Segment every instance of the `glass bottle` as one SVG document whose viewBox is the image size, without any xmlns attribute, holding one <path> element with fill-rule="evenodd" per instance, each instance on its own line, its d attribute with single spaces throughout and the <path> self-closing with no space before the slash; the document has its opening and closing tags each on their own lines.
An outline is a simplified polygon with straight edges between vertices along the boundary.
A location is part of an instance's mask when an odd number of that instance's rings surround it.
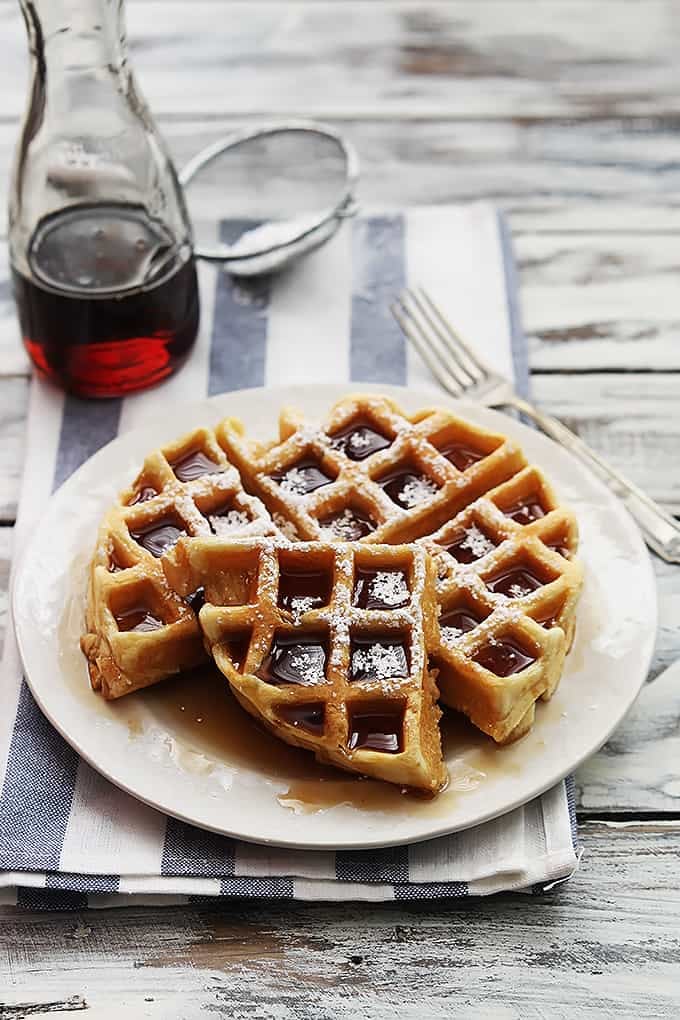
<svg viewBox="0 0 680 1020">
<path fill-rule="evenodd" d="M 113 397 L 157 383 L 178 368 L 190 353 L 198 330 L 199 302 L 190 223 L 174 167 L 137 87 L 127 61 L 123 0 L 20 0 L 29 38 L 32 72 L 28 105 L 15 158 L 9 208 L 9 248 L 15 296 L 24 344 L 38 372 L 68 391 L 84 396 Z"/>
</svg>

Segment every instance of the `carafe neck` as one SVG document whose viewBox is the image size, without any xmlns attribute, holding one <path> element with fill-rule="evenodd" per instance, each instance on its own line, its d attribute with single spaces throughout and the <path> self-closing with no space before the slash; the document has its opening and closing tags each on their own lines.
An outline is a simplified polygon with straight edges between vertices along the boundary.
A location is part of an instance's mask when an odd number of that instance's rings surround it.
<svg viewBox="0 0 680 1020">
<path fill-rule="evenodd" d="M 99 68 L 105 69 L 110 73 L 126 73 L 127 55 L 124 10 L 124 0 L 27 0 L 19 0 L 27 29 L 31 55 L 35 63 L 43 72 L 49 69 L 62 74 L 91 72 Z"/>
</svg>

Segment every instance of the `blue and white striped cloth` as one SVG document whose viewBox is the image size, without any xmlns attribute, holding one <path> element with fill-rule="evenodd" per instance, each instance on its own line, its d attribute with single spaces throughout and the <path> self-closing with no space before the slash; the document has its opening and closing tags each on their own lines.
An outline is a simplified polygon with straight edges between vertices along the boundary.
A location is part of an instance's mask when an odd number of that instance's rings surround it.
<svg viewBox="0 0 680 1020">
<path fill-rule="evenodd" d="M 577 866 L 574 813 L 570 783 L 562 783 L 530 804 L 469 831 L 411 846 L 359 852 L 308 852 L 260 847 L 229 840 L 164 816 L 112 786 L 82 761 L 42 716 L 21 676 L 15 641 L 10 634 L 5 644 L 0 698 L 0 901 L 30 908 L 63 909 L 158 901 L 175 903 L 208 896 L 299 898 L 309 900 L 403 900 L 486 894 L 504 890 L 532 891 L 568 877 Z M 481 353 L 525 388 L 528 380 L 525 343 L 518 322 L 514 271 L 507 232 L 494 210 L 484 205 L 367 214 L 346 225 L 331 242 L 276 279 L 244 288 L 210 265 L 201 265 L 202 326 L 196 349 L 184 370 L 158 389 L 123 400 L 89 402 L 65 397 L 34 379 L 31 386 L 25 473 L 16 538 L 18 551 L 50 493 L 106 441 L 151 417 L 170 413 L 176 402 L 244 387 L 298 382 L 430 383 L 425 370 L 409 352 L 387 309 L 390 300 L 409 280 L 421 282 L 448 308 L 463 333 L 473 337 Z"/>
</svg>

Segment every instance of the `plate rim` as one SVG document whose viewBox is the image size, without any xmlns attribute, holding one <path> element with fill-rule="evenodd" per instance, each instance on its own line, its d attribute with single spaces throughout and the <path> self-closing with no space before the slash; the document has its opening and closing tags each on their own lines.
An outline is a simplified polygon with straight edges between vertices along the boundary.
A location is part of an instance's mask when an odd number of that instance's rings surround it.
<svg viewBox="0 0 680 1020">
<path fill-rule="evenodd" d="M 14 632 L 24 677 L 39 708 L 50 723 L 79 756 L 108 781 L 137 800 L 162 813 L 196 827 L 242 842 L 289 849 L 320 850 L 362 850 L 415 844 L 469 829 L 504 815 L 537 798 L 559 783 L 604 746 L 630 710 L 646 681 L 653 656 L 658 628 L 658 589 L 650 555 L 638 528 L 625 506 L 589 467 L 578 462 L 578 469 L 618 507 L 619 518 L 637 555 L 636 563 L 645 573 L 650 595 L 648 606 L 651 625 L 645 638 L 647 647 L 641 657 L 640 680 L 621 702 L 618 714 L 606 728 L 606 732 L 600 741 L 543 782 L 537 783 L 530 794 L 522 793 L 505 801 L 503 805 L 477 814 L 474 819 L 451 824 L 442 817 L 433 817 L 428 831 L 411 836 L 362 838 L 343 841 L 321 837 L 310 842 L 243 832 L 223 825 L 212 824 L 168 805 L 162 792 L 156 797 L 142 794 L 132 785 L 97 762 L 96 756 L 84 751 L 43 696 L 41 684 L 34 684 L 27 663 L 27 648 L 22 631 L 22 613 L 17 611 L 17 602 L 30 553 L 38 538 L 49 509 L 54 507 L 94 462 L 105 459 L 112 447 L 122 445 L 137 433 L 142 443 L 144 429 L 165 429 L 168 433 L 168 442 L 178 434 L 165 416 L 150 414 L 136 426 L 116 436 L 92 455 L 50 496 L 34 526 L 31 536 L 20 551 L 10 581 L 9 601 Z M 432 387 L 352 383 L 291 383 L 282 385 L 251 387 L 208 396 L 198 400 L 182 401 L 179 406 L 182 416 L 223 404 L 237 395 L 240 400 L 282 394 L 275 406 L 292 402 L 286 393 L 310 391 L 330 393 L 329 402 L 356 393 L 373 393 L 395 397 L 425 398 L 432 402 L 422 406 L 441 405 L 461 414 L 488 416 L 501 424 L 508 416 L 468 400 L 453 398 Z M 537 433 L 545 441 L 572 456 L 546 435 Z M 513 421 L 513 426 L 528 429 L 523 423 Z"/>
</svg>

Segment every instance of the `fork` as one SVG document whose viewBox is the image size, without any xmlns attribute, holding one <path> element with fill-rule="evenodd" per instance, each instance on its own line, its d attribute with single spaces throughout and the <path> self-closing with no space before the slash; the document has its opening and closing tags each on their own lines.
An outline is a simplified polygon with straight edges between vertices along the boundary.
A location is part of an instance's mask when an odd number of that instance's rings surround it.
<svg viewBox="0 0 680 1020">
<path fill-rule="evenodd" d="M 507 407 L 517 410 L 599 475 L 622 501 L 638 524 L 648 545 L 667 562 L 680 564 L 680 525 L 641 490 L 608 464 L 582 440 L 557 419 L 546 414 L 517 394 L 508 379 L 489 368 L 460 336 L 432 299 L 422 287 L 405 289 L 391 306 L 391 311 L 405 336 L 417 351 L 444 389 L 454 397 L 469 397 L 487 407 Z"/>
</svg>

